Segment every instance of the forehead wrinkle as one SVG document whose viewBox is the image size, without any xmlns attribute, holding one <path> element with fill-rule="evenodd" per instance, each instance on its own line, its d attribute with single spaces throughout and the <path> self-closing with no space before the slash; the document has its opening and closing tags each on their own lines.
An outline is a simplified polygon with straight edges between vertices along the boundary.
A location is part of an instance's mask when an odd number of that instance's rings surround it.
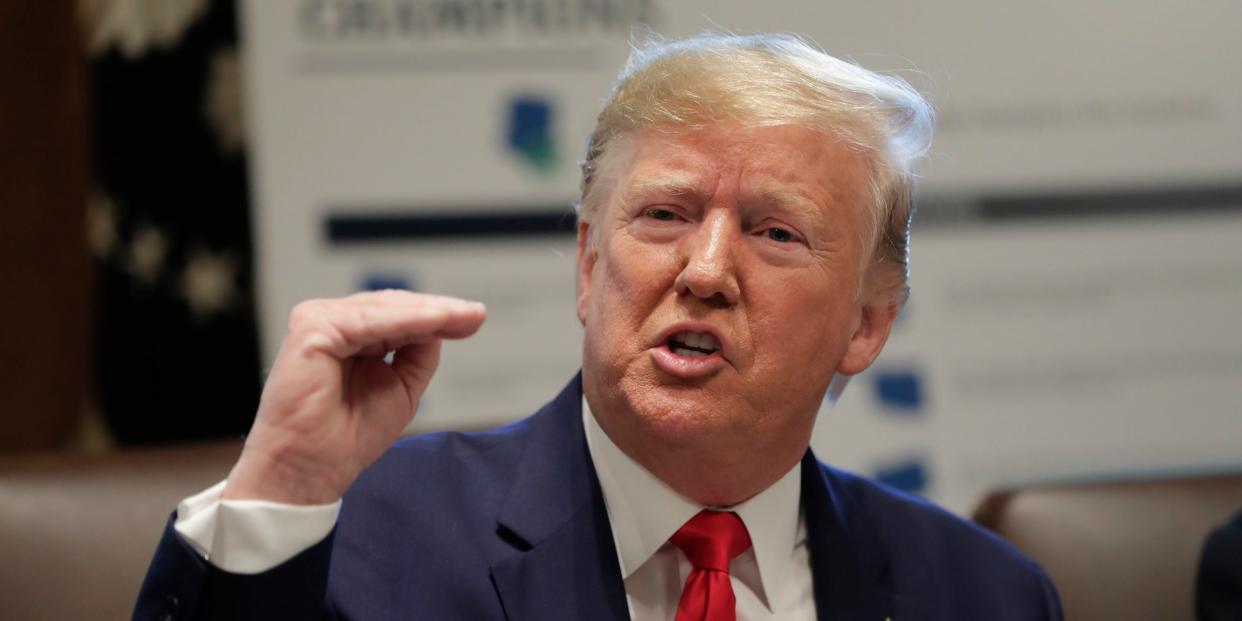
<svg viewBox="0 0 1242 621">
<path fill-rule="evenodd" d="M 657 176 L 649 176 L 640 172 L 637 176 L 628 180 L 622 196 L 624 204 L 630 204 L 647 197 L 662 196 L 702 198 L 708 194 L 697 176 L 685 173 L 661 173 Z"/>
</svg>

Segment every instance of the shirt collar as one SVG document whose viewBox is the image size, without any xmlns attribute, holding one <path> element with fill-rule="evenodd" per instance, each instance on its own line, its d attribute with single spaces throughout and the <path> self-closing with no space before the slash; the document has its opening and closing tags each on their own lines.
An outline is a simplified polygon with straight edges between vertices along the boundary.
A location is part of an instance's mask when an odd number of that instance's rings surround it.
<svg viewBox="0 0 1242 621">
<path fill-rule="evenodd" d="M 582 407 L 587 444 L 601 487 L 610 521 L 623 578 L 628 578 L 653 556 L 683 524 L 706 507 L 680 494 L 647 470 L 616 446 L 599 425 L 584 398 Z M 772 485 L 755 496 L 732 507 L 710 507 L 736 512 L 746 526 L 752 541 L 765 601 L 770 607 L 776 586 L 784 584 L 797 546 L 806 544 L 800 509 L 801 468 L 799 463 Z"/>
</svg>

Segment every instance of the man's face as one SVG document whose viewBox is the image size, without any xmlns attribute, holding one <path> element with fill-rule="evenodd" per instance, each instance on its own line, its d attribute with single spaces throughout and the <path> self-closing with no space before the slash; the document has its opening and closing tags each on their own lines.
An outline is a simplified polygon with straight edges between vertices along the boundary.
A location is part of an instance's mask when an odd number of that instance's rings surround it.
<svg viewBox="0 0 1242 621">
<path fill-rule="evenodd" d="M 603 204 L 579 228 L 578 315 L 585 325 L 584 388 L 601 426 L 628 452 L 647 450 L 759 450 L 796 460 L 805 449 L 823 394 L 834 373 L 854 374 L 872 362 L 887 336 L 896 307 L 869 305 L 859 291 L 863 263 L 865 162 L 858 154 L 824 134 L 793 126 L 755 128 L 717 126 L 678 135 L 650 130 L 632 132 L 613 143 L 614 156 L 599 176 L 611 185 Z"/>
</svg>

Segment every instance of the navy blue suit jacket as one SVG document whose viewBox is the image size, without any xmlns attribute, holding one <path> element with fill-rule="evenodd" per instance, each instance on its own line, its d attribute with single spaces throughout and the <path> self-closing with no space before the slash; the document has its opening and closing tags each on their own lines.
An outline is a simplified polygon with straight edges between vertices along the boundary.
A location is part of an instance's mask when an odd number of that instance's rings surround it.
<svg viewBox="0 0 1242 621">
<path fill-rule="evenodd" d="M 1196 581 L 1196 618 L 1200 621 L 1235 621 L 1242 618 L 1242 512 L 1230 522 L 1214 530 L 1204 544 Z"/>
<path fill-rule="evenodd" d="M 581 421 L 581 381 L 577 379 L 532 417 L 491 432 L 431 434 L 400 441 L 358 479 L 345 498 L 336 528 L 325 540 L 270 571 L 251 576 L 230 575 L 207 564 L 167 525 L 139 597 L 134 618 L 237 619 L 404 619 L 500 619 L 519 620 L 628 619 L 627 604 L 606 509 L 585 441 Z M 819 620 L 1060 620 L 1062 616 L 1055 590 L 1040 568 L 998 538 L 927 503 L 822 464 L 809 451 L 802 463 L 802 495 Z"/>
</svg>

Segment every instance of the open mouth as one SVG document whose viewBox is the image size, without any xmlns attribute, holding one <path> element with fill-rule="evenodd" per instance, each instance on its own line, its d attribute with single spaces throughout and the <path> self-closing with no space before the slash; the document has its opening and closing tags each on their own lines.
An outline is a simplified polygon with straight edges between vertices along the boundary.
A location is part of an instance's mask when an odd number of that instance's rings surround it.
<svg viewBox="0 0 1242 621">
<path fill-rule="evenodd" d="M 667 343 L 669 350 L 678 355 L 693 358 L 706 357 L 718 352 L 720 348 L 714 337 L 710 334 L 702 332 L 682 331 L 670 336 Z"/>
</svg>

